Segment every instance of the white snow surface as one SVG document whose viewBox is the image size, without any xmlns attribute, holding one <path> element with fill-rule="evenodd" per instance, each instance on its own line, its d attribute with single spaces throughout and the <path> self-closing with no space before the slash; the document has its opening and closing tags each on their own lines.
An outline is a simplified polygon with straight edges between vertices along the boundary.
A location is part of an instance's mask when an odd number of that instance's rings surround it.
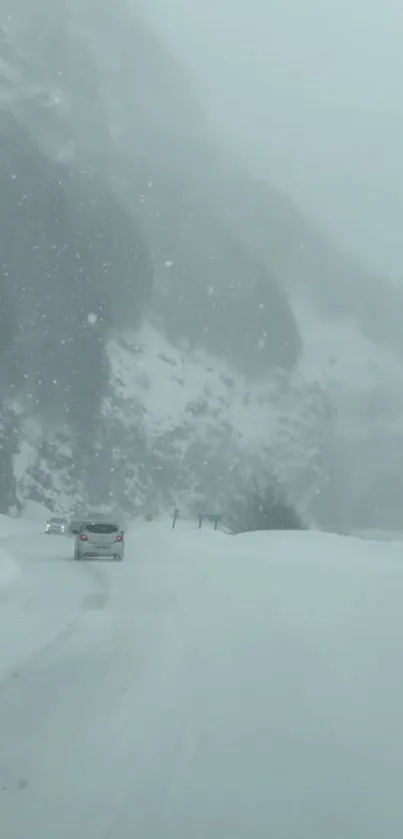
<svg viewBox="0 0 403 839">
<path fill-rule="evenodd" d="M 15 578 L 18 573 L 18 568 L 15 562 L 4 552 L 0 550 L 0 595 L 3 588 L 7 587 Z"/>
<path fill-rule="evenodd" d="M 209 418 L 196 420 L 200 426 L 207 421 L 213 427 L 225 422 L 242 439 L 243 445 L 257 448 L 268 441 L 268 428 L 271 441 L 279 436 L 279 429 L 284 419 L 298 415 L 309 384 L 316 383 L 324 387 L 336 407 L 347 409 L 344 403 L 346 396 L 357 399 L 373 394 L 378 397 L 381 383 L 389 398 L 396 391 L 395 382 L 400 370 L 400 360 L 392 351 L 364 337 L 348 319 L 322 319 L 301 299 L 294 301 L 295 314 L 303 339 L 303 354 L 297 369 L 287 377 L 276 370 L 262 382 L 252 382 L 237 372 L 225 361 L 203 351 L 180 349 L 171 345 L 166 338 L 149 324 L 145 322 L 136 333 L 128 332 L 123 337 L 109 342 L 108 351 L 115 394 L 126 400 L 141 400 L 142 418 L 149 435 L 177 427 L 186 420 L 189 405 L 202 401 L 207 402 Z"/>
<path fill-rule="evenodd" d="M 213 428 L 224 422 L 247 440 L 257 444 L 264 439 L 261 406 L 266 402 L 269 417 L 276 417 L 276 409 L 269 405 L 273 387 L 270 383 L 258 384 L 251 387 L 244 377 L 237 375 L 228 363 L 201 350 L 191 352 L 173 347 L 162 335 L 149 324 L 144 324 L 137 333 L 127 333 L 124 338 L 109 343 L 108 350 L 116 394 L 127 400 L 140 398 L 144 425 L 150 435 L 175 428 L 189 420 L 187 410 L 190 405 L 203 400 L 206 404 L 206 417 L 197 420 L 199 428 L 207 425 Z"/>
<path fill-rule="evenodd" d="M 233 537 L 183 521 L 172 531 L 169 521 L 135 525 L 128 531 L 125 562 L 71 562 L 72 544 L 70 538 L 46 536 L 32 514 L 27 522 L 0 521 L 0 552 L 9 555 L 20 571 L 11 585 L 0 590 L 0 835 L 10 839 L 134 839 L 268 839 L 377 838 L 402 835 L 403 703 L 403 542 L 381 543 L 314 533 L 257 534 Z"/>
</svg>

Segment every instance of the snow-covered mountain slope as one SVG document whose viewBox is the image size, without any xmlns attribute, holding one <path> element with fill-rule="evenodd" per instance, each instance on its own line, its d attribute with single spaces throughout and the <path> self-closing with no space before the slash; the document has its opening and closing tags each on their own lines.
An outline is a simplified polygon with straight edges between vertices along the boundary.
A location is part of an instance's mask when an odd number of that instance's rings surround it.
<svg viewBox="0 0 403 839">
<path fill-rule="evenodd" d="M 26 0 L 15 0 L 12 13 L 0 22 L 3 114 L 0 135 L 4 207 L 3 254 L 0 372 L 0 509 L 6 511 L 29 497 L 59 509 L 111 503 L 128 513 L 207 503 L 224 511 L 233 496 L 248 493 L 253 480 L 267 481 L 276 475 L 305 515 L 328 526 L 369 525 L 368 516 L 400 515 L 398 499 L 402 493 L 401 430 L 400 365 L 386 345 L 401 347 L 398 294 L 369 278 L 316 232 L 277 191 L 255 182 L 215 144 L 206 120 L 188 84 L 188 76 L 141 21 L 128 15 L 126 3 L 100 4 L 97 0 L 29 6 Z M 365 339 L 359 330 L 385 340 L 384 346 Z M 90 312 L 99 319 L 93 325 L 85 320 Z"/>
<path fill-rule="evenodd" d="M 308 304 L 296 298 L 293 309 L 303 338 L 303 356 L 297 368 L 290 374 L 277 370 L 261 382 L 253 382 L 235 372 L 230 365 L 204 352 L 190 352 L 186 347 L 174 348 L 148 324 L 139 333 L 113 342 L 109 346 L 112 374 L 112 394 L 106 408 L 110 416 L 120 415 L 122 425 L 143 432 L 154 455 L 156 472 L 169 483 L 169 472 L 174 468 L 172 502 L 192 494 L 218 504 L 242 485 L 246 491 L 252 475 L 276 474 L 302 512 L 326 523 L 341 526 L 343 520 L 348 521 L 348 508 L 358 506 L 360 516 L 363 496 L 371 503 L 367 495 L 386 476 L 400 480 L 400 449 L 403 437 L 403 392 L 395 386 L 401 375 L 401 360 L 387 347 L 379 346 L 361 334 L 353 320 L 325 318 Z M 385 490 L 385 510 L 394 506 L 390 494 Z M 377 515 L 369 508 L 369 519 Z M 154 484 L 161 484 L 158 474 Z"/>
<path fill-rule="evenodd" d="M 400 360 L 387 348 L 382 348 L 360 335 L 354 322 L 326 319 L 301 300 L 295 300 L 295 312 L 303 338 L 304 352 L 299 366 L 290 374 L 277 370 L 261 382 L 254 382 L 234 371 L 229 364 L 203 351 L 192 351 L 185 345 L 175 347 L 148 322 L 135 332 L 124 332 L 109 342 L 110 380 L 99 430 L 94 430 L 95 452 L 81 474 L 75 461 L 73 435 L 66 429 L 45 427 L 35 419 L 24 419 L 21 450 L 15 459 L 15 472 L 22 498 L 27 495 L 58 509 L 68 510 L 83 503 L 104 503 L 109 499 L 129 514 L 161 511 L 177 504 L 193 510 L 195 505 L 206 504 L 226 510 L 229 498 L 248 488 L 254 478 L 265 480 L 275 474 L 304 514 L 328 526 L 347 527 L 354 523 L 354 510 L 360 518 L 356 526 L 374 524 L 368 510 L 369 520 L 362 520 L 363 496 L 369 505 L 368 493 L 389 473 L 390 480 L 400 481 L 398 454 L 403 431 L 397 418 L 402 415 L 403 395 L 395 385 L 400 373 Z M 391 499 L 385 496 L 385 509 L 389 508 Z"/>
</svg>

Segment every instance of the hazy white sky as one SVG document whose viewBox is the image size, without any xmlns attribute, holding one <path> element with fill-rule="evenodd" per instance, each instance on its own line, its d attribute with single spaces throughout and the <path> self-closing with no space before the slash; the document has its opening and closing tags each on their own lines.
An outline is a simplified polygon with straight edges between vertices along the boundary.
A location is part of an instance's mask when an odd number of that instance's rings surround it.
<svg viewBox="0 0 403 839">
<path fill-rule="evenodd" d="M 146 0 L 142 0 L 150 18 L 171 45 L 191 67 L 218 132 L 242 154 L 259 173 L 286 189 L 318 220 L 327 225 L 341 241 L 361 256 L 369 265 L 403 277 L 402 247 L 403 229 L 403 0 Z"/>
</svg>

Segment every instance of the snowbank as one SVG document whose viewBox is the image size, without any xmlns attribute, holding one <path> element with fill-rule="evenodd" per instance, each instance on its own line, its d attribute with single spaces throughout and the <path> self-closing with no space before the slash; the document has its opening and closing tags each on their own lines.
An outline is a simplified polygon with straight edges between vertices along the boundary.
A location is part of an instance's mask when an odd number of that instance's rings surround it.
<svg viewBox="0 0 403 839">
<path fill-rule="evenodd" d="M 307 837 L 338 839 L 341 835 L 374 837 L 391 834 L 393 825 L 403 826 L 399 766 L 403 765 L 403 739 L 401 735 L 401 709 L 403 705 L 403 676 L 400 665 L 403 633 L 403 544 L 384 544 L 318 533 L 260 533 L 231 537 L 206 529 L 192 532 L 179 526 L 175 532 L 156 524 L 149 532 L 149 551 L 159 569 L 155 579 L 176 605 L 175 617 L 166 638 L 165 663 L 171 658 L 175 677 L 171 692 L 160 700 L 169 710 L 169 719 L 157 733 L 163 740 L 168 726 L 173 727 L 172 765 L 153 769 L 146 783 L 153 790 L 169 776 L 169 787 L 161 814 L 147 815 L 149 834 L 159 838 L 166 834 L 201 839 L 207 835 L 263 838 L 268 836 Z"/>
<path fill-rule="evenodd" d="M 27 523 L 35 525 L 39 527 L 44 527 L 47 520 L 52 514 L 52 511 L 40 503 L 29 500 L 25 502 L 23 514 L 21 521 L 23 523 Z"/>
<path fill-rule="evenodd" d="M 19 526 L 18 521 L 8 516 L 0 515 L 0 595 L 3 589 L 7 587 L 17 579 L 19 572 L 19 568 L 17 563 L 13 558 L 7 548 L 7 542 L 9 538 L 18 533 Z"/>
<path fill-rule="evenodd" d="M 9 585 L 14 582 L 18 575 L 18 567 L 14 560 L 0 547 L 0 592 Z"/>
<path fill-rule="evenodd" d="M 0 591 L 16 580 L 19 575 L 20 571 L 19 565 L 14 556 L 12 549 L 13 538 L 19 539 L 26 534 L 31 537 L 33 532 L 43 532 L 45 521 L 49 514 L 48 510 L 40 504 L 33 502 L 27 502 L 24 514 L 21 518 L 3 515 L 0 515 Z"/>
</svg>

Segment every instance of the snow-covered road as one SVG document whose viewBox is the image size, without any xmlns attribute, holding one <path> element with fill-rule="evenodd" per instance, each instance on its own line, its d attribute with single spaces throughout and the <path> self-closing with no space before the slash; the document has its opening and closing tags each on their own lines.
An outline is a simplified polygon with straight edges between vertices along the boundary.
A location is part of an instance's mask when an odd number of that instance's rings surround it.
<svg viewBox="0 0 403 839">
<path fill-rule="evenodd" d="M 206 839 L 338 839 L 342 836 L 367 839 L 403 834 L 402 774 L 403 770 L 403 544 L 384 545 L 317 534 L 259 534 L 236 538 L 181 526 L 173 532 L 168 524 L 146 525 L 128 536 L 125 563 L 73 563 L 70 539 L 47 537 L 26 523 L 18 534 L 1 541 L 4 573 L 0 578 L 0 836 L 9 839 Z"/>
</svg>

